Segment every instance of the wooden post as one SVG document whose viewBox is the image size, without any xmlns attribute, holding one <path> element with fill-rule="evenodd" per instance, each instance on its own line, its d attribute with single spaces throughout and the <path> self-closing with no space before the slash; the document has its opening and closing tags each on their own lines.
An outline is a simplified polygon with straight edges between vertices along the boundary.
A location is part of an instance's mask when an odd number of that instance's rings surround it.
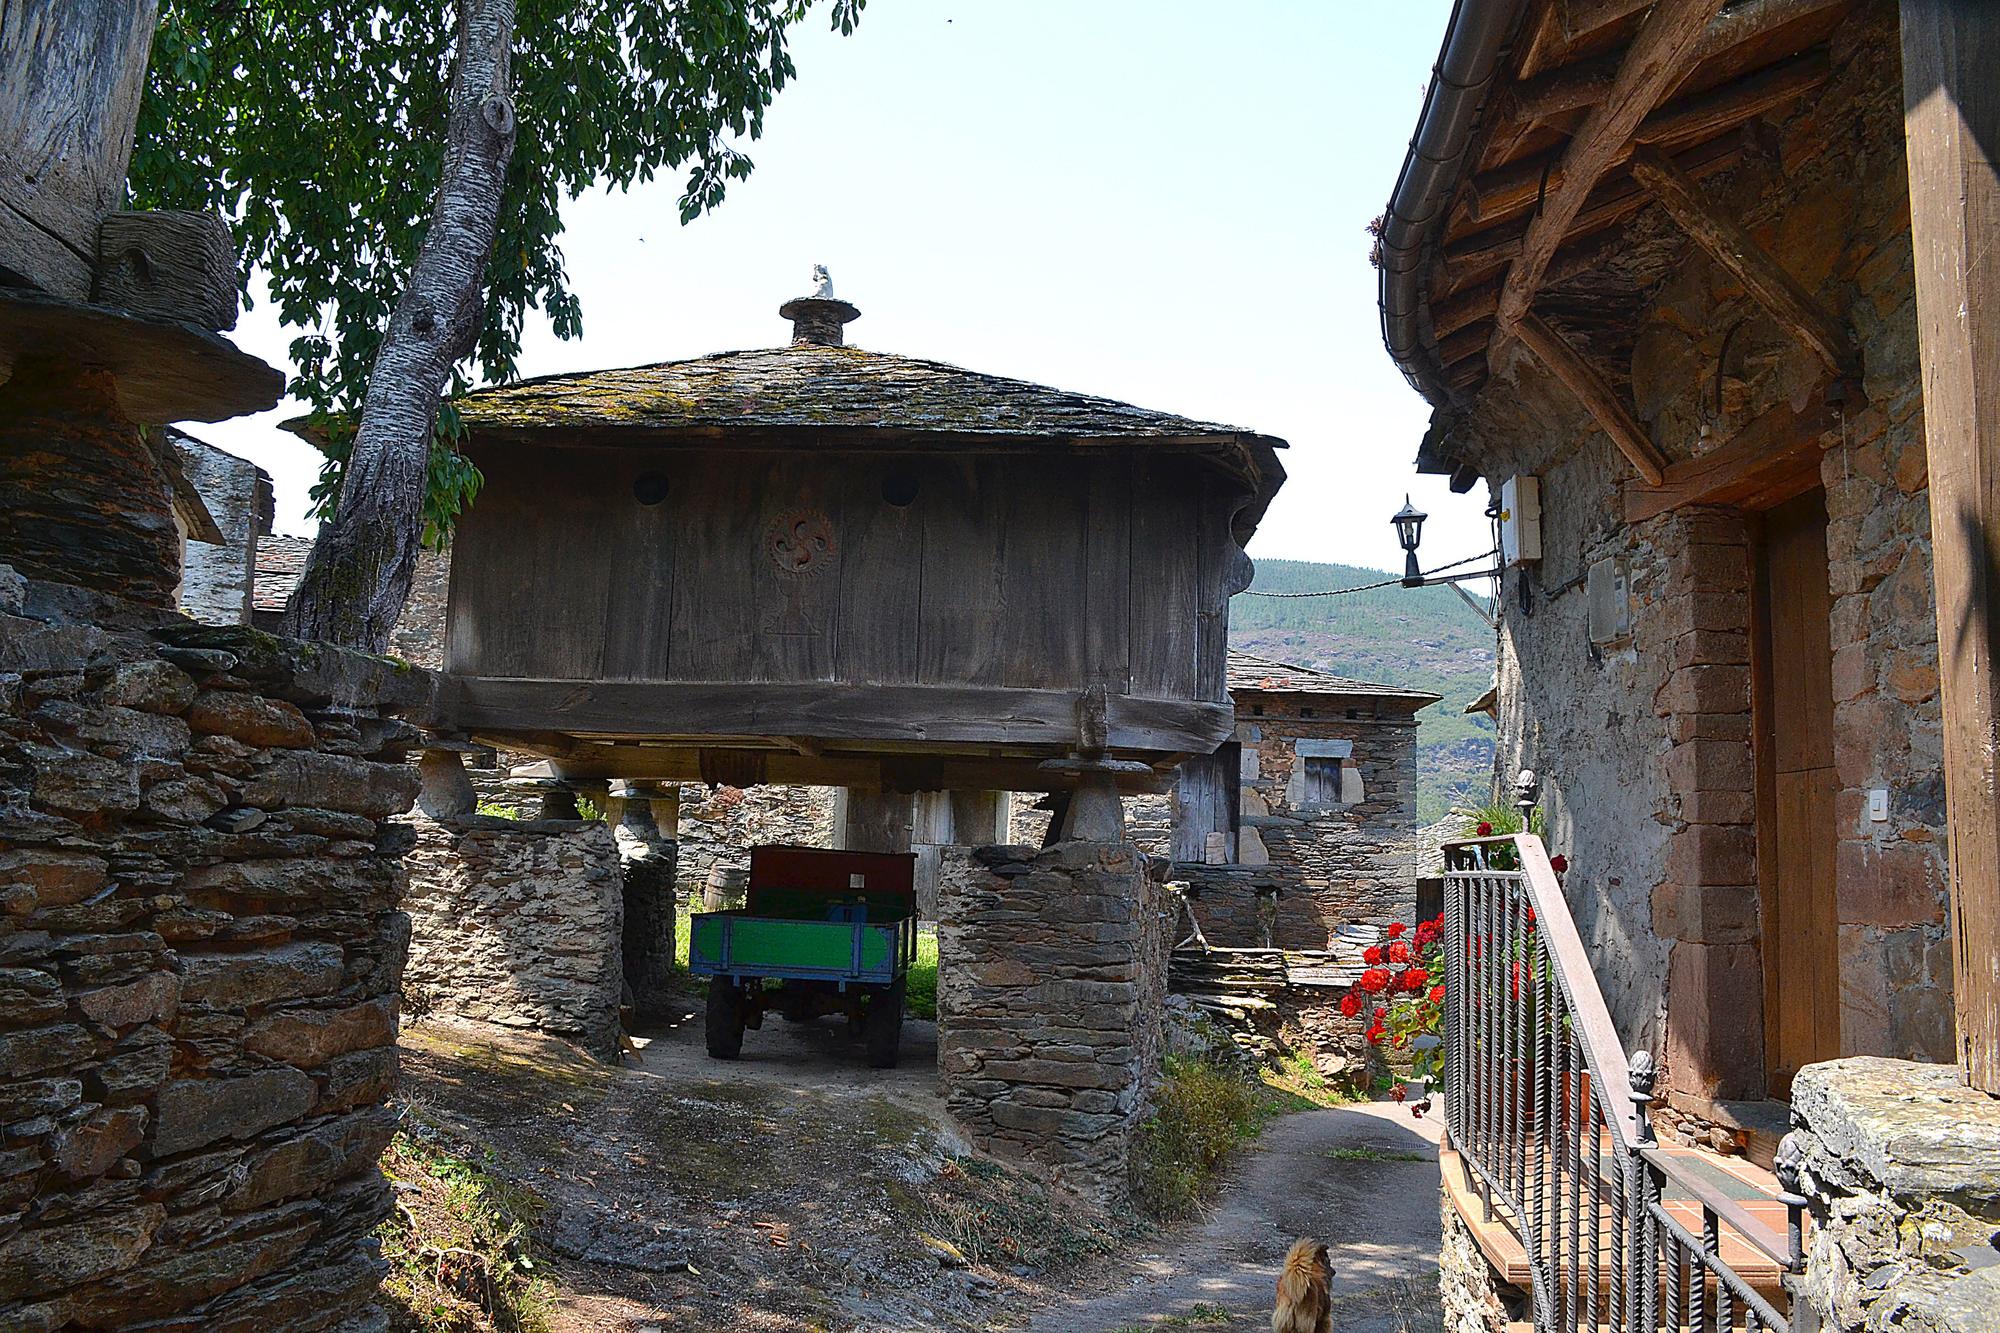
<svg viewBox="0 0 2000 1333">
<path fill-rule="evenodd" d="M 1939 637 L 1958 1041 L 1966 1078 L 1974 1087 L 2000 1095 L 2000 790 L 1996 790 L 1996 751 L 2000 749 L 2000 625 L 1994 598 L 2000 585 L 2000 172 L 2000 79 L 2000 7 L 1968 0 L 1902 0 L 1901 13 L 1907 144 Z"/>
</svg>

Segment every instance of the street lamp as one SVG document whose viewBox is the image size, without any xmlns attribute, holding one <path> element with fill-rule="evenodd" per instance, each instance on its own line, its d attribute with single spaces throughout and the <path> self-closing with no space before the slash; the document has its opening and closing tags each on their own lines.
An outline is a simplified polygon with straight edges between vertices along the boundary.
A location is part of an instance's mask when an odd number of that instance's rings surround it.
<svg viewBox="0 0 2000 1333">
<path fill-rule="evenodd" d="M 1406 554 L 1406 566 L 1401 582 L 1406 587 L 1422 587 L 1425 579 L 1417 558 L 1422 526 L 1428 515 L 1415 508 L 1407 493 L 1405 505 L 1392 519 L 1400 545 Z"/>
</svg>

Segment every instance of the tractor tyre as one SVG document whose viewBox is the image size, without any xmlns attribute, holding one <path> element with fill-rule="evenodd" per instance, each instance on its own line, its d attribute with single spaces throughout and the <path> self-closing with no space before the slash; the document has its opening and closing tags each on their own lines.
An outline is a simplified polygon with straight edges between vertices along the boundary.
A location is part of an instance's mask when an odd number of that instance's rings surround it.
<svg viewBox="0 0 2000 1333">
<path fill-rule="evenodd" d="M 727 977 L 718 976 L 711 978 L 705 1020 L 706 1045 L 709 1055 L 715 1059 L 736 1060 L 741 1052 L 744 1030 L 744 999 L 740 988 Z"/>
<path fill-rule="evenodd" d="M 905 982 L 900 978 L 889 986 L 872 994 L 863 1021 L 863 1030 L 868 1065 L 877 1068 L 893 1068 L 898 1062 L 905 996 Z"/>
</svg>

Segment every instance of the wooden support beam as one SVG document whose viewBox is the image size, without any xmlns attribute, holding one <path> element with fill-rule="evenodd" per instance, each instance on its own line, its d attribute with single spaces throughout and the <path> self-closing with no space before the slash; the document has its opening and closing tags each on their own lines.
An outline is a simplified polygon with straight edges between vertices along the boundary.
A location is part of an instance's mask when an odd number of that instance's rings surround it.
<svg viewBox="0 0 2000 1333">
<path fill-rule="evenodd" d="M 1521 255 L 1527 223 L 1515 222 L 1481 231 L 1446 243 L 1442 254 L 1455 292 L 1474 276 L 1496 271 Z M 1586 208 L 1573 221 L 1565 244 L 1613 225 L 1652 202 L 1650 196 L 1630 180 L 1622 177 L 1595 190 Z M 1675 163 L 1694 178 L 1701 179 L 1735 166 L 1744 154 L 1740 136 L 1728 134 L 1676 155 Z M 1492 303 L 1497 308 L 1498 280 Z"/>
<path fill-rule="evenodd" d="M 1558 68 L 1518 84 L 1511 92 L 1510 104 L 1516 120 L 1534 124 L 1598 102 L 1611 90 L 1619 64 L 1617 56 L 1584 60 Z M 1712 21 L 1689 57 L 1691 70 L 1778 30 L 1847 7 L 1852 0 L 1748 0 Z"/>
<path fill-rule="evenodd" d="M 1814 395 L 1806 410 L 1795 412 L 1786 401 L 1748 422 L 1727 441 L 1699 457 L 1671 462 L 1659 486 L 1628 485 L 1623 496 L 1625 522 L 1637 523 L 1679 507 L 1696 504 L 1765 508 L 1819 485 L 1824 436 L 1839 426 L 1840 415 L 1822 393 Z"/>
<path fill-rule="evenodd" d="M 628 740 L 658 739 L 693 745 L 764 744 L 796 753 L 800 742 L 857 742 L 864 748 L 1026 746 L 1041 754 L 1061 754 L 1078 745 L 1076 692 L 1056 689 L 900 685 L 859 687 L 838 683 L 730 684 L 699 682 L 558 680 L 447 675 L 441 683 L 433 724 L 483 735 L 556 733 L 585 738 Z M 1213 752 L 1234 730 L 1230 704 L 1113 695 L 1107 699 L 1108 748 L 1118 752 Z"/>
<path fill-rule="evenodd" d="M 1517 333 L 1524 345 L 1552 375 L 1567 387 L 1645 479 L 1656 487 L 1664 481 L 1667 461 L 1603 375 L 1537 315 L 1530 311 L 1518 322 Z"/>
<path fill-rule="evenodd" d="M 1821 85 L 1831 74 L 1831 62 L 1825 50 L 1815 50 L 1775 64 L 1746 79 L 1668 105 L 1651 114 L 1635 132 L 1632 141 L 1606 158 L 1605 173 L 1625 164 L 1637 145 L 1652 145 L 1674 151 L 1707 140 L 1794 101 Z M 1462 220 L 1490 224 L 1530 209 L 1546 193 L 1553 194 L 1566 180 L 1562 153 L 1554 152 L 1533 155 L 1477 175 L 1467 186 Z"/>
<path fill-rule="evenodd" d="M 1847 327 L 1830 315 L 1737 221 L 1716 209 L 1703 197 L 1698 186 L 1659 151 L 1644 147 L 1635 152 L 1630 166 L 1634 176 L 1696 244 L 1739 281 L 1785 331 L 1821 358 L 1837 377 L 1851 375 L 1859 368 L 1859 353 Z"/>
<path fill-rule="evenodd" d="M 1495 349 L 1523 323 L 1547 267 L 1607 166 L 1622 152 L 1634 132 L 1672 86 L 1686 73 L 1688 57 L 1723 0 L 1656 0 L 1628 49 L 1613 87 L 1578 129 L 1562 159 L 1563 182 L 1550 191 L 1525 233 L 1521 253 L 1505 279 L 1496 314 Z"/>
<path fill-rule="evenodd" d="M 2000 433 L 2000 138 L 2000 6 L 1952 0 L 1901 0 L 1901 25 L 1907 153 L 1940 660 L 1958 1052 L 1970 1084 L 1988 1093 L 2000 1092 L 2000 722 Z"/>
</svg>

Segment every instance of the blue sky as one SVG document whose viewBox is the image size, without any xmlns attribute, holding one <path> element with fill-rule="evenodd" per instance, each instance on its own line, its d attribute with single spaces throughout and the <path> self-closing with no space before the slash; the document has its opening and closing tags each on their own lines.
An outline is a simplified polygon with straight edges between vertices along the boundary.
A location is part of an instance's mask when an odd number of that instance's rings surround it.
<svg viewBox="0 0 2000 1333">
<path fill-rule="evenodd" d="M 799 77 L 770 108 L 764 139 L 747 147 L 757 167 L 713 215 L 679 226 L 676 181 L 584 197 L 567 208 L 564 248 L 584 310 L 584 338 L 566 343 L 531 327 L 522 364 L 527 375 L 656 361 L 784 341 L 777 305 L 806 291 L 812 264 L 828 264 L 837 293 L 862 307 L 850 341 L 1256 429 L 1289 439 L 1288 481 L 1251 548 L 1252 555 L 1400 566 L 1388 518 L 1409 490 L 1433 516 L 1423 549 L 1429 565 L 1484 548 L 1480 497 L 1456 497 L 1409 466 L 1429 413 L 1381 349 L 1366 229 L 1393 187 L 1451 0 L 1193 3 L 1189 0 L 869 0 L 860 29 L 841 39 L 816 15 L 794 40 Z M 274 473 L 281 530 L 300 532 L 317 456 L 272 425 L 283 413 L 195 429 Z M 238 325 L 239 343 L 282 365 L 287 340 L 262 303 Z"/>
</svg>

